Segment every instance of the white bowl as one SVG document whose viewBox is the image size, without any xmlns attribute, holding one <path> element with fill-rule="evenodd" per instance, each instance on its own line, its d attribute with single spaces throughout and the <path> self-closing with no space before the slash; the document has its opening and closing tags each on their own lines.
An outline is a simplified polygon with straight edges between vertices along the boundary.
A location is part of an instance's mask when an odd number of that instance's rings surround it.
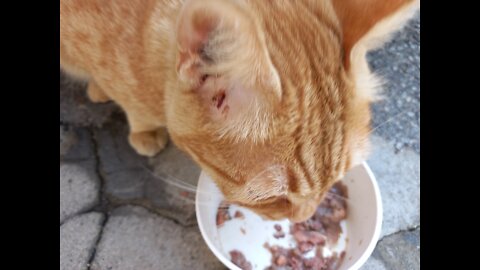
<svg viewBox="0 0 480 270">
<path fill-rule="evenodd" d="M 374 250 L 381 231 L 383 209 L 379 189 L 376 180 L 367 163 L 363 164 L 352 169 L 344 177 L 343 182 L 348 188 L 348 198 L 347 202 L 348 212 L 346 223 L 348 240 L 345 250 L 346 254 L 339 270 L 352 270 L 359 269 L 366 261 Z M 219 203 L 223 200 L 223 196 L 209 176 L 202 171 L 198 183 L 196 199 L 196 214 L 199 227 L 204 240 L 215 255 L 224 265 L 233 270 L 240 270 L 240 268 L 233 264 L 230 260 L 229 250 L 223 250 L 222 242 L 228 241 L 230 246 L 234 246 L 244 253 L 247 260 L 254 265 L 259 261 L 270 260 L 268 251 L 262 246 L 244 240 L 245 236 L 241 233 L 229 234 L 228 239 L 220 239 L 216 224 L 216 214 Z M 252 228 L 261 228 L 266 224 L 270 225 L 272 221 L 265 221 L 257 219 L 256 224 L 246 224 Z M 263 230 L 250 230 L 251 233 L 265 233 Z M 261 237 L 263 235 L 255 235 L 253 237 Z"/>
</svg>

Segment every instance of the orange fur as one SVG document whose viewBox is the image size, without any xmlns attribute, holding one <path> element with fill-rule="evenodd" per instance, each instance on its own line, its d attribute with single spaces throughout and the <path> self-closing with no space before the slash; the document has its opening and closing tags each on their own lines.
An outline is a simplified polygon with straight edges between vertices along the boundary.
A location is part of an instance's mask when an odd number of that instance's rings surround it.
<svg viewBox="0 0 480 270">
<path fill-rule="evenodd" d="M 375 98 L 378 79 L 370 73 L 365 57 L 366 52 L 381 42 L 406 21 L 419 2 L 407 0 L 309 0 L 287 1 L 219 0 L 151 0 L 133 1 L 111 0 L 60 0 L 61 28 L 60 56 L 62 68 L 79 78 L 89 81 L 88 94 L 92 101 L 101 102 L 112 99 L 125 110 L 131 130 L 128 139 L 139 154 L 152 156 L 162 150 L 167 140 L 166 129 L 177 146 L 189 154 L 213 178 L 228 200 L 248 207 L 269 219 L 289 218 L 296 221 L 308 219 L 326 192 L 347 170 L 363 161 L 367 155 L 370 117 L 369 105 Z"/>
</svg>

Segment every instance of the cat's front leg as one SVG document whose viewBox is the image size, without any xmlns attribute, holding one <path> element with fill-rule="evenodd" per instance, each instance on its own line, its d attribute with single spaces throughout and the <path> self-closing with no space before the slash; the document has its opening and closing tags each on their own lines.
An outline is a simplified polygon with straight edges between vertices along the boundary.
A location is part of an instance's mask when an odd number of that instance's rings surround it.
<svg viewBox="0 0 480 270">
<path fill-rule="evenodd" d="M 107 102 L 111 100 L 103 90 L 92 80 L 91 80 L 88 85 L 87 94 L 89 98 L 92 102 L 99 103 L 103 103 Z"/>
<path fill-rule="evenodd" d="M 157 131 L 146 131 L 144 132 L 134 132 L 130 133 L 129 138 L 129 142 L 131 146 L 135 149 L 138 154 L 150 157 L 153 157 L 163 149 L 166 143 L 162 147 L 157 141 Z"/>
<path fill-rule="evenodd" d="M 140 121 L 137 120 L 129 115 L 128 119 L 130 126 L 129 143 L 135 150 L 138 154 L 150 157 L 154 156 L 164 149 L 168 141 L 168 135 L 167 131 L 165 127 L 155 127 L 146 125 Z"/>
</svg>

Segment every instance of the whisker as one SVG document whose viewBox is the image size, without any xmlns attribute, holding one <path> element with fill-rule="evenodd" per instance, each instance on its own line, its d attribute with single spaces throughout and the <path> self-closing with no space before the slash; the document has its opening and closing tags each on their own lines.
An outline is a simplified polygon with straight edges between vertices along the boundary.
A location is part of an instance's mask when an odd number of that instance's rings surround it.
<svg viewBox="0 0 480 270">
<path fill-rule="evenodd" d="M 154 176 L 158 177 L 156 178 L 161 178 L 165 180 L 178 185 L 189 189 L 194 192 L 197 188 L 197 186 L 191 184 L 183 181 L 165 173 L 161 172 L 153 172 Z"/>
<path fill-rule="evenodd" d="M 199 205 L 212 206 L 212 205 L 217 207 L 216 208 L 216 209 L 220 209 L 227 210 L 230 208 L 226 207 L 218 207 L 218 204 L 216 204 L 212 202 L 196 202 L 196 204 L 198 203 Z"/>
<path fill-rule="evenodd" d="M 327 196 L 332 196 L 340 198 L 344 200 L 350 200 L 348 199 L 350 198 L 346 197 L 330 192 L 329 190 L 327 193 Z"/>
<path fill-rule="evenodd" d="M 277 164 L 270 166 L 263 170 L 262 171 L 252 178 L 251 179 L 250 181 L 252 181 L 256 179 L 266 172 L 271 170 L 274 169 L 279 168 L 283 168 L 284 166 L 282 165 Z"/>
<path fill-rule="evenodd" d="M 230 207 L 219 207 L 219 204 L 211 202 L 212 201 L 201 201 L 197 202 L 196 199 L 188 197 L 189 196 L 184 196 L 176 192 L 172 191 L 168 191 L 166 192 L 170 193 L 173 198 L 177 199 L 189 204 L 196 205 L 194 204 L 209 206 L 215 206 L 216 208 L 223 209 L 227 209 Z"/>
<path fill-rule="evenodd" d="M 223 193 L 215 191 L 216 192 L 211 191 L 197 190 L 196 193 L 210 195 L 221 195 L 222 197 L 224 196 Z"/>
<path fill-rule="evenodd" d="M 175 180 L 180 183 L 185 184 L 187 186 L 194 188 L 196 188 L 196 186 L 187 182 L 185 182 L 175 177 L 164 172 L 159 172 L 163 175 L 171 179 Z M 143 164 L 141 166 L 151 174 L 154 176 L 157 176 L 157 174 L 152 170 L 147 167 Z"/>
<path fill-rule="evenodd" d="M 196 188 L 196 187 L 188 183 L 186 183 L 174 177 L 168 175 L 164 173 L 162 173 L 164 176 L 155 173 L 149 169 L 144 165 L 142 165 L 143 168 L 150 173 L 150 175 L 157 179 L 161 180 L 167 183 L 182 189 L 185 189 L 190 191 L 195 192 Z M 172 179 L 174 180 L 169 180 Z"/>
<path fill-rule="evenodd" d="M 378 125 L 372 129 L 369 133 L 370 134 L 374 132 L 375 130 L 384 125 L 394 120 L 401 115 L 405 114 L 406 113 L 408 112 L 406 111 L 402 111 L 404 112 L 401 112 L 395 115 L 384 122 Z"/>
<path fill-rule="evenodd" d="M 171 196 L 184 202 L 191 204 L 195 204 L 195 200 L 193 199 L 192 199 L 178 195 L 174 192 L 171 192 Z"/>
<path fill-rule="evenodd" d="M 155 173 L 144 165 L 142 163 L 142 167 L 153 177 L 178 188 L 181 189 L 194 193 L 207 194 L 207 195 L 214 194 L 219 194 L 219 192 L 197 190 L 199 189 L 196 186 L 178 179 L 178 178 L 174 177 L 163 172 L 159 173 Z"/>
</svg>

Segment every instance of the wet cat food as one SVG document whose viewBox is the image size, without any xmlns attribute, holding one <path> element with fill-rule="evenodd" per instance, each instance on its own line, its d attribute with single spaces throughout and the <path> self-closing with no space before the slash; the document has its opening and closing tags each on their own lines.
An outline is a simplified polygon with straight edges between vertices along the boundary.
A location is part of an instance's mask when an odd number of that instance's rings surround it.
<svg viewBox="0 0 480 270">
<path fill-rule="evenodd" d="M 333 270 L 338 268 L 345 255 L 345 251 L 338 254 L 334 252 L 329 256 L 325 256 L 323 250 L 328 245 L 336 245 L 342 230 L 340 222 L 346 218 L 347 212 L 347 207 L 345 199 L 348 196 L 346 186 L 340 183 L 334 185 L 318 208 L 313 216 L 307 221 L 291 225 L 290 232 L 296 243 L 296 247 L 289 249 L 277 246 L 270 246 L 266 243 L 263 247 L 268 248 L 272 255 L 271 266 L 267 269 L 272 270 L 289 268 L 288 269 L 299 270 L 304 269 Z M 306 257 L 305 254 L 315 250 L 314 257 Z"/>
<path fill-rule="evenodd" d="M 298 223 L 264 221 L 270 224 L 266 227 L 265 231 L 271 231 L 269 240 L 263 246 L 271 256 L 270 263 L 267 259 L 260 266 L 255 265 L 256 269 L 262 269 L 277 270 L 284 269 L 301 270 L 305 269 L 324 270 L 337 270 L 345 256 L 344 247 L 346 243 L 345 220 L 347 216 L 347 202 L 348 194 L 346 186 L 338 181 L 330 190 L 311 218 L 304 222 Z M 217 227 L 219 228 L 226 222 L 235 218 L 241 219 L 244 225 L 248 223 L 252 217 L 248 210 L 222 202 L 217 210 Z M 252 265 L 242 253 L 232 243 L 230 253 L 231 261 L 242 269 L 252 269 Z M 259 253 L 251 253 L 246 250 L 242 250 L 249 256 L 255 256 Z M 245 235 L 244 227 L 240 227 L 241 234 Z M 241 213 L 237 208 L 244 210 L 248 215 Z M 232 228 L 233 223 L 228 223 L 227 229 Z M 258 245 L 262 246 L 261 241 Z"/>
<path fill-rule="evenodd" d="M 285 234 L 282 230 L 282 228 L 279 224 L 275 224 L 274 226 L 275 232 L 273 236 L 277 239 L 282 238 L 286 237 L 285 236 Z"/>
<path fill-rule="evenodd" d="M 247 261 L 244 255 L 240 251 L 236 250 L 233 250 L 229 252 L 231 257 L 231 260 L 232 262 L 243 270 L 251 270 L 252 268 L 252 267 L 251 263 Z"/>
<path fill-rule="evenodd" d="M 240 211 L 237 210 L 234 215 L 234 218 L 238 218 L 243 219 L 245 218 L 244 214 Z"/>
<path fill-rule="evenodd" d="M 222 201 L 219 206 L 217 210 L 216 221 L 217 228 L 222 226 L 225 222 L 232 219 L 232 218 L 229 213 L 229 204 L 224 201 Z"/>
</svg>

